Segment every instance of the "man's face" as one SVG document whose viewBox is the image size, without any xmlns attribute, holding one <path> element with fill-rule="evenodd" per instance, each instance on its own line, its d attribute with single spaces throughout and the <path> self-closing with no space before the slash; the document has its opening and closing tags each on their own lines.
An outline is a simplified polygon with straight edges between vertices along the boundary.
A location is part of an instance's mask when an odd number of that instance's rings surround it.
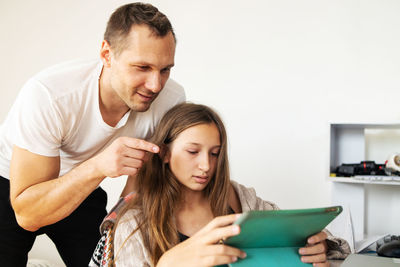
<svg viewBox="0 0 400 267">
<path fill-rule="evenodd" d="M 175 41 L 171 32 L 163 37 L 155 36 L 149 28 L 145 25 L 134 25 L 131 30 L 125 41 L 126 43 L 122 51 L 117 55 L 111 48 L 110 55 L 111 60 L 110 65 L 110 83 L 111 87 L 127 107 L 134 111 L 143 112 L 147 110 L 163 88 L 169 77 L 170 71 L 174 64 L 175 46 Z"/>
</svg>

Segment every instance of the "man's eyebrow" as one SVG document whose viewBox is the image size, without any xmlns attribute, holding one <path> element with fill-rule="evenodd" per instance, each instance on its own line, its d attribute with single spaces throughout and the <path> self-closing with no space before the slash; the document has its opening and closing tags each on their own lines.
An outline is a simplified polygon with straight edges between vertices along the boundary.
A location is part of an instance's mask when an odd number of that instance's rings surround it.
<svg viewBox="0 0 400 267">
<path fill-rule="evenodd" d="M 150 66 L 154 66 L 154 65 L 148 62 L 144 61 L 141 61 L 137 62 L 131 63 L 131 65 L 137 65 Z M 171 68 L 174 67 L 175 64 L 173 63 L 171 64 L 170 64 L 162 68 L 163 69 L 167 68 Z"/>
<path fill-rule="evenodd" d="M 172 69 L 170 68 L 174 67 L 174 63 L 173 63 L 171 64 L 170 64 L 166 66 L 163 68 L 161 69 Z"/>
</svg>

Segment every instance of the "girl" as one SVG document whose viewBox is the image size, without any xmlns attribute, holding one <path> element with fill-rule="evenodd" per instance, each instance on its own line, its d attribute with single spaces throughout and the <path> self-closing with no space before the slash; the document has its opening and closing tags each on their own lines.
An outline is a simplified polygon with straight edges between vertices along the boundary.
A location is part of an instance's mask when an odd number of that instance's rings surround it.
<svg viewBox="0 0 400 267">
<path fill-rule="evenodd" d="M 161 147 L 160 154 L 153 154 L 141 169 L 136 179 L 136 195 L 121 213 L 115 230 L 114 241 L 114 266 L 211 266 L 231 263 L 247 256 L 243 251 L 223 244 L 220 240 L 239 234 L 240 228 L 231 224 L 237 219 L 239 213 L 250 210 L 273 210 L 279 208 L 274 204 L 256 197 L 255 191 L 230 180 L 227 151 L 227 138 L 224 126 L 219 116 L 207 106 L 185 103 L 174 107 L 164 115 L 151 141 Z M 309 238 L 307 246 L 299 250 L 302 261 L 312 263 L 316 266 L 327 266 L 327 233 L 321 232 Z"/>
</svg>

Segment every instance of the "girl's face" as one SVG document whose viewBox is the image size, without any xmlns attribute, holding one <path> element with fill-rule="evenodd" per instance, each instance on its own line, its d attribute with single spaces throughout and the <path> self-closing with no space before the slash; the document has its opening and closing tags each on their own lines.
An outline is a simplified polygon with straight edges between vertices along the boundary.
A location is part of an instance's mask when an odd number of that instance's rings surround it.
<svg viewBox="0 0 400 267">
<path fill-rule="evenodd" d="M 204 189 L 213 177 L 215 173 L 220 147 L 220 135 L 218 129 L 214 123 L 208 124 L 201 124 L 188 128 L 180 133 L 176 139 L 171 143 L 166 160 L 169 163 L 170 169 L 181 184 L 187 188 L 194 191 L 200 191 Z"/>
</svg>

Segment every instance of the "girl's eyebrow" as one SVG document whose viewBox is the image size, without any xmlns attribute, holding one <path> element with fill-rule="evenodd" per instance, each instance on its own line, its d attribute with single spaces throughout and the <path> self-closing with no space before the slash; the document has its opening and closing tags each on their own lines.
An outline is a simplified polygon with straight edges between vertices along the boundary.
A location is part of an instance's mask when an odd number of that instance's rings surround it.
<svg viewBox="0 0 400 267">
<path fill-rule="evenodd" d="M 185 144 L 189 145 L 201 145 L 199 143 L 193 142 L 189 142 Z"/>
<path fill-rule="evenodd" d="M 190 143 L 186 143 L 186 145 L 191 145 L 200 146 L 201 144 L 194 142 L 188 142 Z M 216 145 L 211 148 L 219 148 L 222 146 L 220 145 Z"/>
</svg>

